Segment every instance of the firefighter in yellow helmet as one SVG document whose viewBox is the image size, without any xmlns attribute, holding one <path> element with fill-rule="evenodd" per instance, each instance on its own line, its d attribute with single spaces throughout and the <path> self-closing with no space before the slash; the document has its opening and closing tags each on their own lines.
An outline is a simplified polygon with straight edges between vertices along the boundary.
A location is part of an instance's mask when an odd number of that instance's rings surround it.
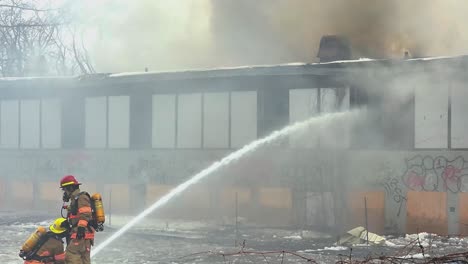
<svg viewBox="0 0 468 264">
<path fill-rule="evenodd" d="M 65 264 L 65 255 L 63 241 L 64 237 L 68 236 L 68 230 L 69 226 L 68 221 L 64 218 L 57 218 L 52 225 L 49 226 L 49 231 L 46 232 L 39 237 L 31 236 L 24 244 L 20 252 L 19 256 L 23 259 L 25 264 L 45 263 L 52 264 Z"/>
<path fill-rule="evenodd" d="M 85 192 L 81 192 L 79 186 L 81 183 L 78 182 L 75 177 L 71 175 L 67 175 L 60 180 L 60 187 L 63 191 L 63 202 L 70 202 L 67 208 L 67 218 L 70 224 L 71 229 L 70 240 L 67 246 L 65 260 L 67 264 L 90 264 L 90 255 L 91 247 L 93 244 L 95 231 L 89 224 L 92 220 L 92 215 L 91 200 L 89 194 Z"/>
</svg>

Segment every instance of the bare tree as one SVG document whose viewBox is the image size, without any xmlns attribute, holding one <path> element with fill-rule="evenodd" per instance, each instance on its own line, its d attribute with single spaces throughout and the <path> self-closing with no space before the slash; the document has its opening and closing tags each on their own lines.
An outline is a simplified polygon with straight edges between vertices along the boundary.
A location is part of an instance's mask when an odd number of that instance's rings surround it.
<svg viewBox="0 0 468 264">
<path fill-rule="evenodd" d="M 29 0 L 0 0 L 0 71 L 3 76 L 33 76 L 56 75 L 68 75 L 77 73 L 86 74 L 93 73 L 94 71 L 83 45 L 78 48 L 76 34 L 69 30 L 72 24 L 71 17 L 67 15 L 66 10 L 60 9 L 49 9 L 39 8 L 36 2 Z"/>
</svg>

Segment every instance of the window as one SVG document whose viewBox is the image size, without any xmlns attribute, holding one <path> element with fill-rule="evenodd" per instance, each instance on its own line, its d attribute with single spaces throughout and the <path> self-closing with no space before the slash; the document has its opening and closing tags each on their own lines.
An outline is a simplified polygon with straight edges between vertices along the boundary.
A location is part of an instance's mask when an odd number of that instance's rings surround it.
<svg viewBox="0 0 468 264">
<path fill-rule="evenodd" d="M 328 122 L 326 128 L 318 131 L 320 135 L 320 147 L 327 148 L 349 148 L 350 144 L 350 127 L 349 120 L 343 119 L 339 121 Z M 339 112 L 348 111 L 350 106 L 349 87 L 344 87 L 342 88 L 320 88 L 321 100 L 321 114 Z"/>
<path fill-rule="evenodd" d="M 61 112 L 60 99 L 50 99 L 40 100 L 4 100 L 0 102 L 0 144 L 1 148 L 17 148 L 28 149 L 49 148 L 60 148 L 61 144 Z"/>
<path fill-rule="evenodd" d="M 257 93 L 253 91 L 247 91 L 245 92 L 221 92 L 181 94 L 176 95 L 172 94 L 159 94 L 153 95 L 152 130 L 152 144 L 153 148 L 233 148 L 241 147 L 257 138 Z"/>
<path fill-rule="evenodd" d="M 176 106 L 176 95 L 172 94 L 163 95 L 153 95 L 152 112 L 153 110 L 152 119 L 152 144 L 153 148 L 175 148 L 175 142 Z"/>
<path fill-rule="evenodd" d="M 129 114 L 130 114 L 129 107 L 129 96 L 109 96 L 108 99 L 108 138 L 108 148 L 129 148 L 129 119 L 130 121 Z"/>
<path fill-rule="evenodd" d="M 129 148 L 129 96 L 112 96 L 104 97 L 94 97 L 86 98 L 85 103 L 85 144 L 86 148 Z"/>
<path fill-rule="evenodd" d="M 18 100 L 1 100 L 0 111 L 0 144 L 2 148 L 18 148 L 19 138 L 19 104 Z"/>
<path fill-rule="evenodd" d="M 468 88 L 460 84 L 452 86 L 451 93 L 451 148 L 468 148 L 468 119 L 465 114 L 468 113 L 468 101 L 465 99 L 468 98 Z"/>
<path fill-rule="evenodd" d="M 85 103 L 85 144 L 86 148 L 105 148 L 107 145 L 107 97 L 96 97 L 86 98 Z"/>
<path fill-rule="evenodd" d="M 337 112 L 349 110 L 350 104 L 349 87 L 344 88 L 323 88 L 301 89 L 291 89 L 289 92 L 289 112 L 290 124 L 297 122 L 304 121 L 315 115 L 320 114 Z M 348 148 L 350 140 L 349 137 L 350 130 L 349 125 L 344 120 L 340 123 L 335 122 L 325 124 L 329 127 L 325 129 L 317 129 L 310 127 L 304 131 L 299 131 L 290 137 L 290 146 L 295 147 L 301 147 L 310 148 L 319 146 L 326 148 Z M 320 92 L 320 101 L 317 99 Z"/>
<path fill-rule="evenodd" d="M 246 91 L 244 92 L 231 92 L 231 147 L 236 148 L 241 147 L 257 138 L 257 91 Z"/>
<path fill-rule="evenodd" d="M 229 93 L 204 93 L 203 120 L 203 147 L 208 148 L 229 148 Z"/>
<path fill-rule="evenodd" d="M 41 132 L 42 148 L 61 148 L 61 105 L 59 99 L 46 99 L 41 102 Z"/>
<path fill-rule="evenodd" d="M 423 87 L 418 86 L 415 91 L 415 148 L 448 148 L 448 143 L 448 91 L 447 87 L 440 85 L 436 86 L 428 85 Z"/>
<path fill-rule="evenodd" d="M 240 147 L 249 142 L 257 138 L 257 93 L 250 91 L 248 92 L 221 92 L 181 94 L 176 95 L 172 94 L 159 94 L 153 95 L 152 144 L 153 148 L 172 148 L 176 146 L 178 148 L 219 148 Z"/>
<path fill-rule="evenodd" d="M 21 100 L 20 103 L 20 148 L 31 149 L 40 148 L 40 100 Z"/>
<path fill-rule="evenodd" d="M 201 120 L 202 115 L 201 106 L 201 93 L 197 93 L 193 94 L 178 94 L 178 106 L 177 129 L 177 148 L 201 148 L 201 131 L 202 127 Z"/>
<path fill-rule="evenodd" d="M 316 115 L 318 111 L 317 100 L 318 89 L 293 89 L 289 91 L 289 106 L 290 124 L 307 120 L 309 117 Z M 293 147 L 315 147 L 318 142 L 318 136 L 312 131 L 298 131 L 298 133 L 295 133 L 290 136 L 290 145 Z"/>
<path fill-rule="evenodd" d="M 339 106 L 338 101 L 338 93 L 337 95 L 338 89 L 336 88 L 320 88 L 321 102 L 321 107 L 320 112 L 323 113 L 331 113 L 336 112 L 340 110 L 338 106 Z"/>
</svg>

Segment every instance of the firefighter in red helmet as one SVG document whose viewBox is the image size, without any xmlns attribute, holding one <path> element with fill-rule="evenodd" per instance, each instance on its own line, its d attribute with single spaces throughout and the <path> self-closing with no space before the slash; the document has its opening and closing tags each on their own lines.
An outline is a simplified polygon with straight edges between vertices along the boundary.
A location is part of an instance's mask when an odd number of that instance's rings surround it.
<svg viewBox="0 0 468 264">
<path fill-rule="evenodd" d="M 62 178 L 60 182 L 60 187 L 63 191 L 63 201 L 70 204 L 66 206 L 67 212 L 67 218 L 70 224 L 71 229 L 69 242 L 66 249 L 65 259 L 65 263 L 76 264 L 86 264 L 90 263 L 90 251 L 93 244 L 95 231 L 89 224 L 92 219 L 91 199 L 88 193 L 80 191 L 79 185 L 81 185 L 73 175 L 67 175 Z"/>
</svg>

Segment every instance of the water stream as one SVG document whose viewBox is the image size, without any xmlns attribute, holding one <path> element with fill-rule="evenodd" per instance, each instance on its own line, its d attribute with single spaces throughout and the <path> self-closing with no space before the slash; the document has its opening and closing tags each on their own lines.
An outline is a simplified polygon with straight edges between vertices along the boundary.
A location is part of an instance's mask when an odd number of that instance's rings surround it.
<svg viewBox="0 0 468 264">
<path fill-rule="evenodd" d="M 263 146 L 267 145 L 272 142 L 298 132 L 305 131 L 312 128 L 323 129 L 325 124 L 336 124 L 336 122 L 347 122 L 352 116 L 357 114 L 357 111 L 349 111 L 351 112 L 346 112 L 327 114 L 311 118 L 305 121 L 295 123 L 284 128 L 273 132 L 264 138 L 258 139 L 231 153 L 220 160 L 214 163 L 178 186 L 173 189 L 153 204 L 131 220 L 120 229 L 93 249 L 91 253 L 91 257 L 95 256 L 103 249 L 148 215 L 168 202 L 173 198 L 185 191 L 188 188 L 214 172 L 218 171 L 224 167 Z"/>
</svg>

